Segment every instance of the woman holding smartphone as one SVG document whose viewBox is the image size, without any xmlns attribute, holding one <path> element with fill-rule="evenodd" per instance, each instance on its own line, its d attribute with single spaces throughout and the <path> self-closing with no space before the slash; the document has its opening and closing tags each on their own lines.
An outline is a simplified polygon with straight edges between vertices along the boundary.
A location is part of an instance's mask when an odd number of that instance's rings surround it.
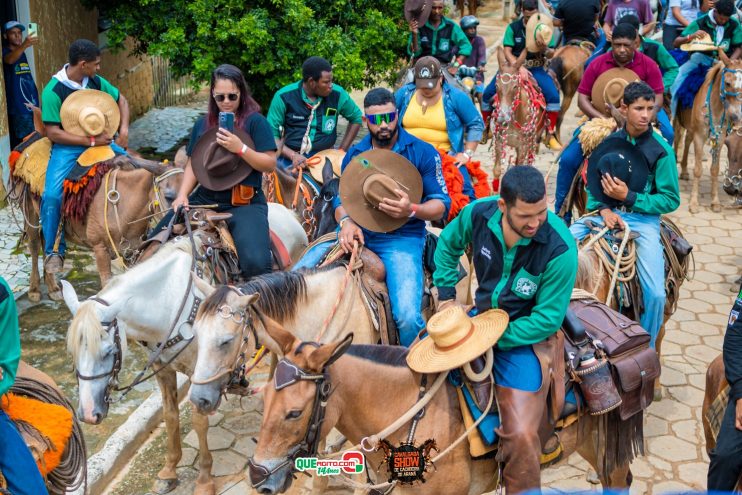
<svg viewBox="0 0 742 495">
<path fill-rule="evenodd" d="M 172 211 L 154 228 L 157 233 L 168 224 L 173 213 L 180 207 L 217 204 L 216 211 L 231 212 L 232 216 L 227 222 L 238 252 L 239 262 L 242 277 L 246 279 L 271 271 L 271 260 L 267 202 L 262 190 L 262 173 L 274 171 L 276 164 L 276 146 L 271 129 L 258 104 L 251 96 L 242 72 L 234 65 L 224 64 L 216 68 L 212 74 L 210 87 L 211 91 L 207 114 L 195 122 L 186 152 L 189 157 L 178 196 L 172 203 Z M 232 162 L 229 174 L 209 174 L 209 170 L 214 171 L 211 160 L 218 156 L 227 160 L 240 158 L 236 168 Z M 220 113 L 226 126 L 233 119 L 235 129 L 229 130 L 219 126 Z M 235 156 L 214 150 L 215 145 L 222 148 Z"/>
</svg>

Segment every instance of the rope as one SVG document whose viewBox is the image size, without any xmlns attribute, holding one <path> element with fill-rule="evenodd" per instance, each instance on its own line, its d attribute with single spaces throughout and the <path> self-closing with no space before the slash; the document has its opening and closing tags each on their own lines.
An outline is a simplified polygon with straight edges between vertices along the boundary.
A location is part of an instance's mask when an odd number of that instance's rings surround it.
<svg viewBox="0 0 742 495">
<path fill-rule="evenodd" d="M 614 252 L 607 241 L 604 236 L 610 229 L 606 226 L 597 234 L 593 235 L 589 242 L 580 249 L 583 251 L 593 248 L 603 266 L 612 272 L 611 279 L 605 303 L 608 306 L 610 306 L 615 288 L 618 282 L 624 283 L 628 282 L 634 278 L 636 273 L 636 248 L 634 243 L 632 243 L 625 257 L 624 255 L 630 236 L 631 230 L 629 224 L 624 221 L 624 234 L 618 252 Z"/>
<path fill-rule="evenodd" d="M 84 485 L 87 493 L 87 451 L 81 427 L 72 404 L 53 387 L 45 383 L 28 378 L 18 377 L 10 391 L 19 395 L 28 397 L 46 403 L 63 406 L 71 412 L 73 417 L 73 429 L 72 434 L 66 446 L 60 464 L 53 471 L 49 473 L 46 480 L 50 493 L 59 495 L 74 491 Z"/>
<path fill-rule="evenodd" d="M 114 241 L 111 234 L 108 219 L 108 205 L 110 199 L 108 185 L 109 187 L 109 178 L 111 174 L 110 170 L 106 173 L 105 180 L 105 184 L 106 200 L 104 203 L 104 224 L 107 236 L 114 252 L 117 258 L 121 259 L 121 255 L 118 250 Z"/>
</svg>

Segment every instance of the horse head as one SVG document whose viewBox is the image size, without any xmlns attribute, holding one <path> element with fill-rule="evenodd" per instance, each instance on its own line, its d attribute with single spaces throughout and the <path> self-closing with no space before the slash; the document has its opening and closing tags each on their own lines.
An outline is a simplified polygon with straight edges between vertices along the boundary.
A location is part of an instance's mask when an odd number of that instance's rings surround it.
<svg viewBox="0 0 742 495">
<path fill-rule="evenodd" d="M 326 162 L 322 172 L 323 180 L 323 184 L 319 196 L 313 205 L 313 213 L 317 223 L 317 229 L 315 233 L 315 238 L 319 238 L 323 235 L 335 230 L 337 226 L 333 204 L 335 199 L 339 193 L 339 179 L 334 177 L 331 163 Z"/>
<path fill-rule="evenodd" d="M 731 130 L 726 137 L 725 142 L 728 153 L 728 169 L 723 184 L 723 188 L 726 193 L 737 198 L 738 202 L 742 196 L 742 122 Z"/>
<path fill-rule="evenodd" d="M 526 58 L 526 51 L 525 49 L 514 63 L 510 63 L 505 56 L 505 52 L 501 46 L 497 46 L 497 59 L 500 69 L 496 77 L 497 96 L 499 103 L 497 110 L 497 123 L 501 125 L 507 125 L 513 118 L 513 114 L 516 98 L 520 89 L 520 79 L 519 75 L 520 69 Z"/>
<path fill-rule="evenodd" d="M 284 492 L 290 487 L 295 469 L 295 460 L 301 457 L 317 456 L 317 444 L 322 437 L 327 434 L 332 426 L 329 421 L 323 422 L 324 408 L 321 404 L 325 404 L 330 397 L 331 386 L 326 369 L 345 352 L 353 341 L 352 333 L 341 340 L 322 345 L 308 342 L 301 342 L 280 326 L 280 324 L 266 330 L 281 350 L 284 357 L 278 363 L 273 381 L 267 385 L 265 390 L 263 419 L 255 452 L 248 464 L 248 472 L 252 486 L 259 494 L 274 494 Z"/>
<path fill-rule="evenodd" d="M 721 70 L 720 93 L 722 101 L 727 117 L 733 126 L 742 123 L 742 61 L 738 60 L 729 60 L 725 55 L 722 59 L 724 64 Z"/>
<path fill-rule="evenodd" d="M 74 289 L 70 283 L 61 280 L 64 300 L 73 316 L 67 336 L 67 347 L 73 358 L 73 362 L 78 379 L 79 399 L 77 414 L 79 419 L 90 424 L 99 424 L 107 415 L 110 402 L 109 398 L 112 387 L 116 384 L 118 372 L 121 368 L 126 350 L 126 338 L 123 325 L 115 320 L 119 308 L 93 299 L 80 302 Z"/>
<path fill-rule="evenodd" d="M 213 287 L 193 273 L 194 291 L 197 297 L 203 300 L 193 324 L 193 333 L 197 343 L 198 351 L 195 367 L 191 379 L 190 400 L 200 414 L 207 414 L 216 410 L 220 403 L 222 395 L 230 384 L 243 378 L 240 374 L 246 364 L 245 360 L 255 353 L 258 340 L 272 351 L 278 350 L 271 339 L 266 336 L 264 328 L 256 319 L 264 320 L 258 316 L 252 306 L 259 297 L 258 293 L 244 294 L 232 286 Z"/>
</svg>

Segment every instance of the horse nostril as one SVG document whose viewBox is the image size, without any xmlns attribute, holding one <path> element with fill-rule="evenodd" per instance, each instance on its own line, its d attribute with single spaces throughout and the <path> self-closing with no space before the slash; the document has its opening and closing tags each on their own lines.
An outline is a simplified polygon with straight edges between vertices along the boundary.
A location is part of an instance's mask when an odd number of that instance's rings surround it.
<svg viewBox="0 0 742 495">
<path fill-rule="evenodd" d="M 100 424 L 103 418 L 103 414 L 97 412 L 93 414 L 94 420 L 94 424 L 96 425 Z"/>
<path fill-rule="evenodd" d="M 207 409 L 211 407 L 211 401 L 205 398 L 199 398 L 198 401 L 198 407 L 203 410 L 203 409 Z"/>
</svg>

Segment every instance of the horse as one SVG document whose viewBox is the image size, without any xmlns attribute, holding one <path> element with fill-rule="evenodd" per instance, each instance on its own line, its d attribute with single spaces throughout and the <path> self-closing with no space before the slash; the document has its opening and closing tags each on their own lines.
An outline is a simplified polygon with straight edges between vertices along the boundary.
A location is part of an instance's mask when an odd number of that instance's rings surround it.
<svg viewBox="0 0 742 495">
<path fill-rule="evenodd" d="M 124 361 L 127 339 L 145 344 L 151 352 L 152 367 L 163 397 L 163 411 L 168 439 L 165 466 L 159 471 L 155 489 L 156 493 L 165 493 L 174 489 L 177 484 L 176 467 L 181 457 L 176 371 L 191 375 L 195 366 L 197 351 L 190 343 L 192 335 L 189 328 L 200 302 L 192 286 L 190 271 L 195 267 L 208 276 L 210 271 L 208 260 L 195 263 L 193 247 L 197 248 L 200 257 L 212 242 L 213 233 L 195 229 L 192 240 L 186 236 L 169 241 L 150 257 L 133 266 L 130 270 L 112 278 L 104 288 L 94 296 L 81 302 L 70 283 L 62 281 L 64 300 L 73 316 L 67 335 L 68 349 L 72 355 L 78 378 L 79 396 L 78 416 L 86 423 L 99 424 L 107 415 L 110 395 Z M 192 425 L 198 436 L 200 451 L 200 469 L 194 494 L 212 495 L 216 492 L 211 472 L 212 459 L 206 439 L 208 419 L 194 411 Z M 269 204 L 269 222 L 276 231 L 299 232 L 299 237 L 281 239 L 294 258 L 306 247 L 307 239 L 294 213 L 279 204 Z M 293 229 L 279 229 L 278 223 L 294 223 Z"/>
<path fill-rule="evenodd" d="M 727 141 L 729 130 L 739 125 L 742 118 L 742 61 L 729 59 L 724 53 L 720 51 L 720 61 L 710 68 L 702 85 L 695 97 L 692 108 L 678 109 L 674 127 L 686 131 L 684 150 L 681 162 L 681 179 L 689 178 L 687 164 L 691 140 L 694 147 L 695 165 L 689 207 L 691 213 L 699 213 L 699 185 L 703 170 L 702 158 L 704 145 L 707 141 L 711 140 L 711 210 L 720 213 L 721 207 L 718 190 L 721 148 Z M 678 149 L 681 136 L 676 139 L 676 154 Z"/>
<path fill-rule="evenodd" d="M 109 163 L 112 167 L 100 180 L 100 185 L 82 219 L 77 220 L 69 217 L 62 219 L 67 240 L 92 249 L 102 287 L 112 278 L 112 258 L 127 257 L 142 241 L 152 217 L 166 211 L 170 200 L 176 197 L 185 163 L 176 162 L 176 166 L 165 166 L 155 162 L 132 157 L 115 157 Z M 33 193 L 26 182 L 17 177 L 13 180 L 9 197 L 22 211 L 24 219 L 22 238 L 27 240 L 31 261 L 31 269 L 28 296 L 31 301 L 38 302 L 41 298 L 41 283 L 38 265 L 39 252 L 43 245 L 43 234 L 39 223 L 40 197 Z M 55 275 L 44 271 L 44 280 L 51 300 L 62 300 L 62 294 Z"/>
<path fill-rule="evenodd" d="M 728 153 L 728 167 L 722 185 L 725 192 L 734 198 L 733 206 L 738 207 L 742 206 L 742 126 L 737 125 L 733 128 L 731 133 L 728 134 L 725 140 Z"/>
<path fill-rule="evenodd" d="M 421 396 L 421 375 L 410 370 L 406 364 L 406 348 L 389 346 L 351 345 L 352 335 L 324 344 L 303 342 L 276 324 L 263 326 L 266 334 L 259 336 L 267 347 L 283 356 L 274 379 L 265 388 L 263 419 L 254 455 L 247 464 L 250 480 L 258 494 L 282 493 L 291 486 L 295 458 L 317 456 L 317 440 L 325 437 L 334 427 L 351 442 L 371 449 L 366 455 L 371 482 L 382 491 L 390 485 L 382 483 L 388 477 L 382 468 L 383 455 L 373 443 L 377 440 L 385 440 L 394 445 L 408 441 L 411 421 L 403 422 L 396 431 L 366 444 L 367 440 L 396 422 Z M 435 471 L 429 471 L 425 484 L 400 484 L 395 487 L 395 494 L 445 493 L 452 495 L 481 493 L 498 488 L 497 463 L 493 455 L 472 459 L 466 441 L 455 445 L 453 441 L 467 435 L 455 388 L 444 379 L 440 387 L 425 406 L 425 414 L 417 423 L 414 435 L 417 440 L 433 439 L 439 447 L 452 450 L 435 461 Z M 604 486 L 628 487 L 631 482 L 630 453 L 608 466 L 604 463 L 611 447 L 626 433 L 614 420 L 585 415 L 559 432 L 566 457 L 577 451 L 596 469 Z M 604 429 L 598 426 L 607 419 L 609 423 Z M 439 381 L 434 375 L 429 380 Z M 393 399 L 388 393 L 394 391 Z"/>
<path fill-rule="evenodd" d="M 556 126 L 556 138 L 561 141 L 561 136 L 560 132 L 564 116 L 568 110 L 584 73 L 584 65 L 587 60 L 595 49 L 594 44 L 586 40 L 573 40 L 557 50 L 549 62 L 548 69 L 553 73 L 562 92 L 563 96 L 559 115 Z"/>
<path fill-rule="evenodd" d="M 300 219 L 303 227 L 310 241 L 315 238 L 316 222 L 312 214 L 314 205 L 319 193 L 315 185 L 305 178 L 303 171 L 299 179 L 278 165 L 274 172 L 263 174 L 263 182 L 262 187 L 268 201 L 282 204 L 287 208 L 294 210 Z"/>
<path fill-rule="evenodd" d="M 496 77 L 496 92 L 491 123 L 494 142 L 493 151 L 494 164 L 493 173 L 494 181 L 498 181 L 502 173 L 502 166 L 505 161 L 506 145 L 516 149 L 515 164 L 526 164 L 533 165 L 539 144 L 539 137 L 546 123 L 545 104 L 542 93 L 528 71 L 523 66 L 527 51 L 523 51 L 514 64 L 507 61 L 502 47 L 498 45 L 497 52 L 499 71 Z"/>
</svg>

